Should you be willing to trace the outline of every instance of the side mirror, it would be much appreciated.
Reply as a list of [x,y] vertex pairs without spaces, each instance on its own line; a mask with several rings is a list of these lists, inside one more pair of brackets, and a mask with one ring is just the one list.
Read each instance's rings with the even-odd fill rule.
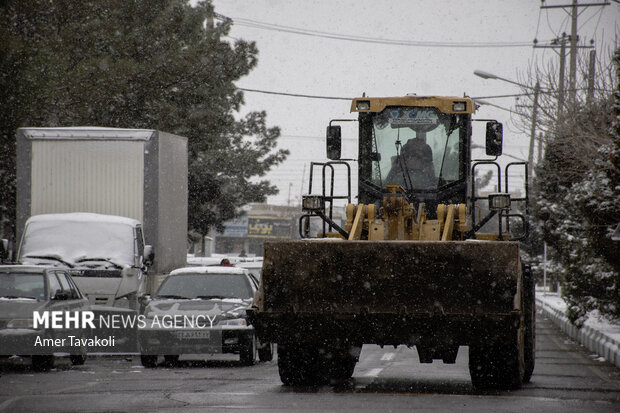
[[68,300],[70,297],[70,293],[66,291],[64,291],[58,290],[54,295],[52,299],[55,300],[61,301],[62,300]]
[[0,261],[3,261],[7,259],[9,254],[9,243],[7,239],[4,239],[0,240]]
[[327,158],[333,160],[339,160],[341,156],[341,126],[327,126],[326,146]]
[[143,264],[147,266],[151,266],[153,264],[155,256],[154,250],[152,246],[147,244],[144,248],[144,253]]
[[486,123],[486,155],[491,156],[499,156],[502,154],[503,138],[503,126],[501,123],[494,121]]
[[140,305],[140,308],[143,309],[150,303],[152,299],[150,295],[146,294],[147,295],[143,295],[138,298],[138,301]]

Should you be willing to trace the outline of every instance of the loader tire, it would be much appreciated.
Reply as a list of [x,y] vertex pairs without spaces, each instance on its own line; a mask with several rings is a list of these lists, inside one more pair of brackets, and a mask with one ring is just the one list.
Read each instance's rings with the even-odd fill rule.
[[354,358],[346,357],[340,357],[335,359],[330,360],[328,367],[328,373],[330,382],[340,382],[345,381],[351,378],[353,374],[356,363],[356,361]]
[[494,343],[470,346],[469,353],[469,367],[472,383],[475,389],[480,390],[490,389],[511,390],[520,388],[523,382],[525,371],[524,351],[523,340],[523,328],[516,328],[511,330],[508,335],[510,338],[504,341]]
[[281,381],[286,386],[311,386],[325,384],[327,381],[319,354],[317,348],[310,345],[278,345],[278,368]]

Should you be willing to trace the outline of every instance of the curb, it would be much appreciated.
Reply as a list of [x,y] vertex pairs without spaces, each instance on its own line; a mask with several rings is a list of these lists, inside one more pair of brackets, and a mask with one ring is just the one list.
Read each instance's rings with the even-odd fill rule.
[[536,302],[537,310],[542,310],[542,313],[568,335],[590,350],[594,352],[616,366],[620,368],[620,342],[612,337],[591,327],[585,325],[581,328],[578,328],[569,321],[562,311],[552,307],[537,297]]

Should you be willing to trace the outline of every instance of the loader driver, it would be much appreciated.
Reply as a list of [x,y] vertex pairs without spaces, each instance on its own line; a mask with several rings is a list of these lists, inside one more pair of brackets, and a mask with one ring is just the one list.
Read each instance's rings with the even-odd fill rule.
[[418,133],[418,137],[408,140],[400,149],[400,155],[392,156],[392,167],[386,178],[386,183],[399,184],[404,188],[421,189],[435,188],[437,180],[434,171],[432,148],[425,142],[425,133]]

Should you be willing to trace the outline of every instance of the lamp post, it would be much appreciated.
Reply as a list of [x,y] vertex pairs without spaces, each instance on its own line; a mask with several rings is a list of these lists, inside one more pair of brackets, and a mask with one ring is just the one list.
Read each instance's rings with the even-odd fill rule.
[[538,80],[534,88],[512,80],[504,78],[500,76],[480,70],[475,70],[474,74],[484,79],[489,79],[500,80],[528,89],[533,89],[534,98],[532,110],[531,126],[531,130],[528,155],[528,161],[530,165],[528,169],[528,181],[531,180],[532,174],[533,159],[536,134],[536,129],[538,109],[538,100],[540,92],[540,86]]

